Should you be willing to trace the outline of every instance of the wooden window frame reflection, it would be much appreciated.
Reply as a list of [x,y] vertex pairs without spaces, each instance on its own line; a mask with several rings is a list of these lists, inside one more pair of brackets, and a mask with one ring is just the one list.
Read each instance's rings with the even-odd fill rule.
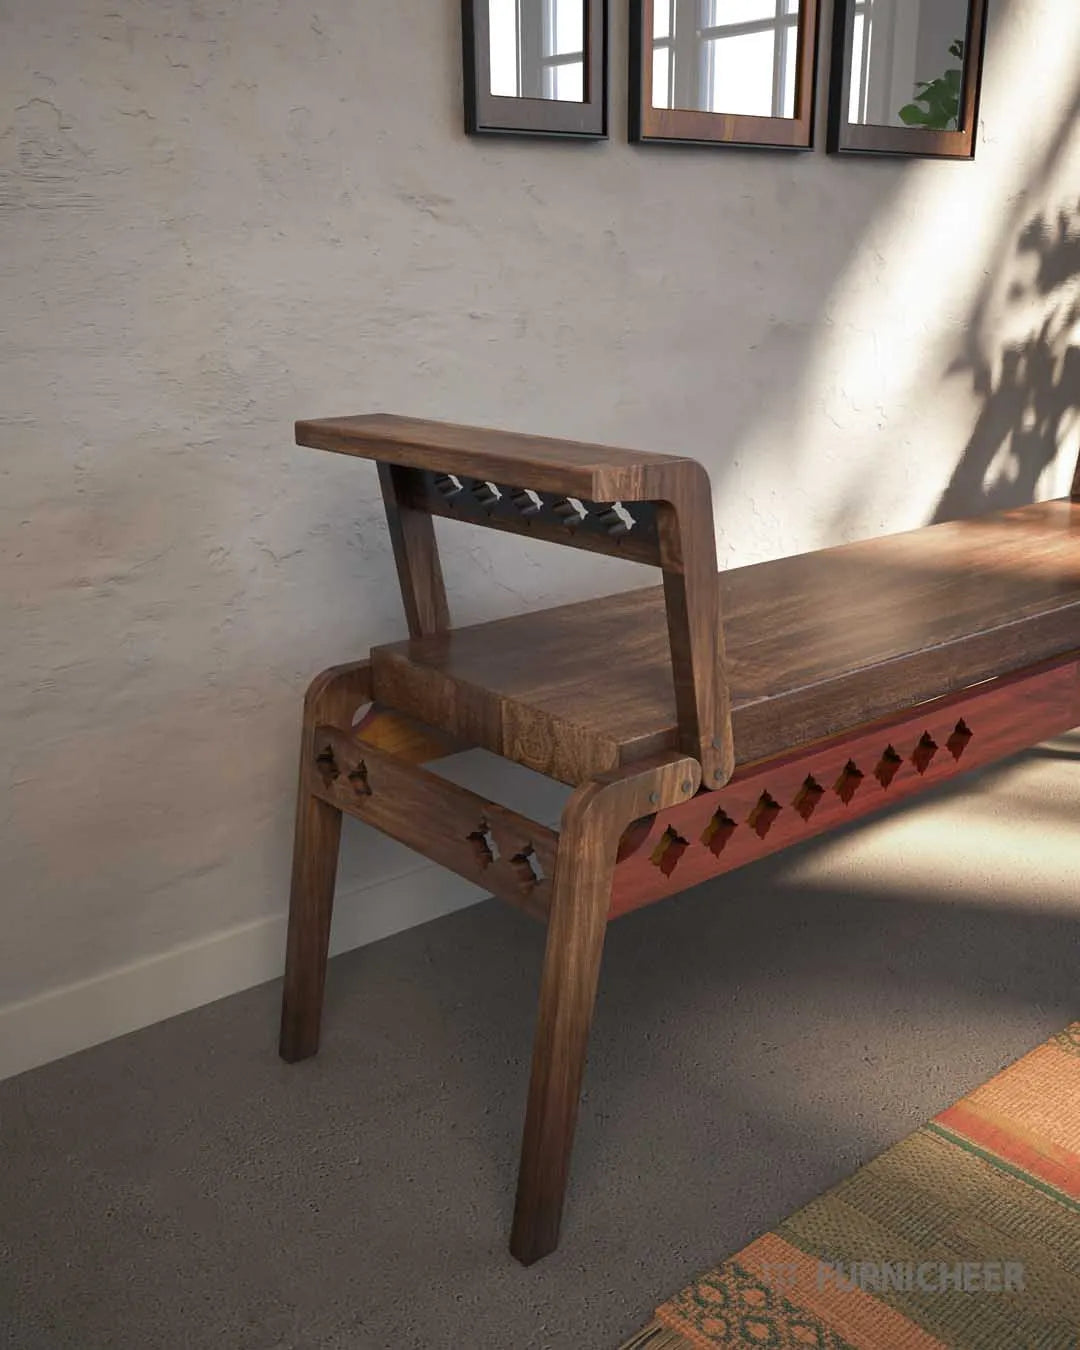
[[975,155],[987,24],[987,0],[969,0],[968,23],[965,35],[965,60],[961,93],[961,125],[959,130],[952,131],[853,123],[849,121],[852,68],[851,51],[858,0],[835,0],[827,149],[834,154],[895,155],[948,159],[973,160]]
[[462,23],[464,70],[465,126],[467,134],[519,134],[601,140],[607,137],[607,0],[582,0],[584,45],[583,102],[495,95],[491,93],[489,0],[462,0]]
[[756,116],[653,106],[653,41],[655,0],[631,0],[630,85],[630,141],[804,150],[813,146],[818,32],[820,25],[820,0],[801,0],[797,27],[795,117]]

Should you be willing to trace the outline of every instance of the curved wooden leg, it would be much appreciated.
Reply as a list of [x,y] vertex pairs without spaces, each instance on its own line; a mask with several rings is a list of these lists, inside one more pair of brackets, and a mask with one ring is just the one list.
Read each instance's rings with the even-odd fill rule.
[[550,1253],[557,1245],[585,1060],[599,974],[618,838],[627,823],[650,809],[662,808],[692,796],[700,784],[700,767],[695,760],[682,758],[594,781],[575,791],[564,812],[556,865],[510,1250],[517,1259],[527,1265]]
[[527,1265],[552,1251],[557,1243],[587,1045],[599,975],[617,838],[604,839],[597,830],[580,830],[573,841],[564,824],[557,860],[542,978],[523,1144],[510,1249],[517,1259]]

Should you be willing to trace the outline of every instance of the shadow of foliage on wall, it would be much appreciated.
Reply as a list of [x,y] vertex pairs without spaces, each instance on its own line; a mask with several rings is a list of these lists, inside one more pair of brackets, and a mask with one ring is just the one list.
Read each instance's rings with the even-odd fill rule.
[[[1080,414],[1080,202],[1051,213],[1039,212],[1021,229],[1012,258],[1005,296],[1004,327],[1013,330],[993,356],[975,341],[949,373],[969,372],[983,405],[962,457],[932,519],[942,521],[1033,502],[1043,473],[1056,461]],[[1000,278],[991,278],[990,285],[1000,285]]]

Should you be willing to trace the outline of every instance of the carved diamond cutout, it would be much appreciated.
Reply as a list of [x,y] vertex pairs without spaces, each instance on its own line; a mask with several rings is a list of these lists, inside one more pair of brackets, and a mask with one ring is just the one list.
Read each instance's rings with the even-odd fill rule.
[[316,768],[326,787],[330,786],[341,774],[332,747],[327,745],[315,758]]
[[448,499],[455,497],[464,489],[461,480],[455,475],[449,474],[436,476],[434,480],[434,485],[439,494]]
[[543,502],[539,494],[529,489],[522,489],[514,492],[511,497],[511,501],[516,510],[524,517],[536,516],[542,510]]
[[821,799],[825,794],[825,789],[820,786],[812,776],[807,776],[792,804],[794,808],[804,821],[809,821]]
[[782,809],[768,792],[763,792],[749,817],[747,822],[761,839],[765,838]]
[[523,887],[530,888],[544,880],[544,873],[536,853],[530,845],[510,859],[511,865],[518,877]]
[[889,745],[884,752],[873,774],[883,789],[888,789],[903,763],[902,757],[897,753],[893,746]]
[[479,504],[485,507],[494,505],[501,499],[502,493],[496,484],[488,481],[483,481],[475,484],[472,489],[472,495]]
[[652,863],[658,867],[665,877],[670,877],[689,845],[689,841],[680,836],[670,825],[665,830],[651,856]]
[[939,748],[928,732],[924,732],[911,757],[911,761],[919,774],[924,774],[937,753]]
[[972,738],[973,734],[962,718],[957,724],[952,734],[946,743],[946,747],[956,761],[959,761]]
[[484,868],[498,861],[500,855],[497,844],[486,821],[482,821],[478,829],[466,836],[473,847],[479,865]]
[[581,501],[573,497],[567,497],[555,503],[553,511],[563,524],[570,528],[574,528],[586,519],[588,513]]
[[622,861],[636,852],[648,835],[655,820],[655,812],[631,823],[623,833],[620,840],[617,852],[617,863]]
[[620,502],[616,502],[609,506],[596,512],[595,518],[606,530],[611,537],[621,537],[633,529],[637,522],[631,512]]
[[721,807],[714,814],[701,838],[701,843],[707,847],[714,857],[719,857],[737,827],[736,823]]
[[362,760],[356,767],[348,773],[347,778],[355,794],[359,796],[371,795],[372,790],[368,780],[366,764]]
[[844,804],[848,805],[852,801],[862,782],[864,775],[850,759],[843,770],[835,785],[834,790]]

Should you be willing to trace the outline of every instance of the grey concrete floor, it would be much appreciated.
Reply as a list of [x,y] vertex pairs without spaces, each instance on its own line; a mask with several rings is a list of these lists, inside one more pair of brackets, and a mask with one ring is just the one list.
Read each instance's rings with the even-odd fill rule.
[[0,1347],[15,1350],[405,1350],[412,1347],[614,1350],[668,1293],[836,1181],[1080,1013],[1080,904],[1072,881],[1080,867],[1080,750],[1067,738],[878,822],[787,853],[622,920],[610,929],[562,1245],[555,1255],[525,1271],[506,1252],[543,930],[492,900],[334,960],[322,1050],[317,1059],[289,1068],[274,1055],[279,984],[254,989],[0,1084]]

